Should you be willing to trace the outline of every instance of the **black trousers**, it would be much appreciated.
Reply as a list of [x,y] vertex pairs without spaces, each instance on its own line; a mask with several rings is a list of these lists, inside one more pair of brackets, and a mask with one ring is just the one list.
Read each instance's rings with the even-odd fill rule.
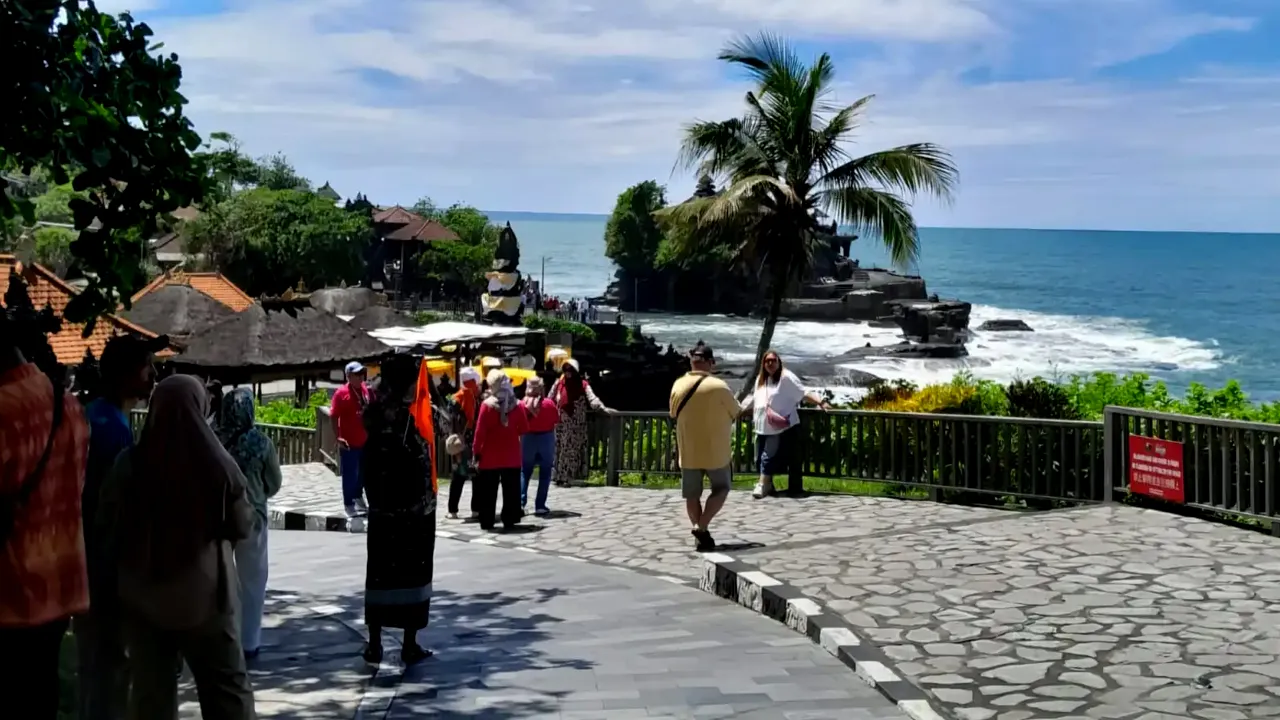
[[472,480],[473,484],[470,508],[473,513],[478,513],[477,496],[477,487],[475,483],[475,472],[469,469],[461,472],[455,472],[450,479],[447,509],[449,514],[458,514],[464,484],[468,479]]
[[521,468],[501,468],[503,469],[480,470],[474,482],[473,490],[480,526],[484,529],[493,529],[497,515],[497,501],[500,488],[502,500],[501,520],[504,527],[509,528],[517,524],[522,516],[520,501]]
[[21,715],[32,720],[57,720],[60,701],[60,685],[59,666],[62,641],[69,625],[69,619],[64,618],[43,625],[24,628],[0,628],[0,693],[0,698],[6,698],[8,702],[20,702],[26,709]]

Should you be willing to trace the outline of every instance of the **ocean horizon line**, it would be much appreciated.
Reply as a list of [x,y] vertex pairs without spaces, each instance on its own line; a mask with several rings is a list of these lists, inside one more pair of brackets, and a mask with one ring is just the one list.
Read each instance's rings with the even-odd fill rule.
[[[1113,228],[1067,227],[938,226],[926,225],[920,226],[920,230],[956,230],[979,231],[1058,233],[1076,233],[1081,232],[1100,233],[1167,235],[1207,235],[1272,237],[1280,235],[1280,229],[1273,231],[1188,230],[1136,229]],[[607,221],[609,213],[577,213],[495,210],[486,209],[481,211],[487,215],[500,216],[505,220],[556,220],[570,222]]]

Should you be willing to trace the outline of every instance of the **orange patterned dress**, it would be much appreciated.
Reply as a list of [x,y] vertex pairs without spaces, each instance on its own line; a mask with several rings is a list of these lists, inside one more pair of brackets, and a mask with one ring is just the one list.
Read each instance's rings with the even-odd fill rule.
[[[55,437],[49,459],[33,493],[16,513],[12,532],[0,551],[0,628],[15,628],[39,626],[86,610],[89,604],[81,511],[81,494],[84,481],[88,432],[80,402],[65,394],[63,418]],[[0,495],[14,494],[38,464],[49,439],[53,418],[53,385],[34,364],[26,363],[0,375]]]

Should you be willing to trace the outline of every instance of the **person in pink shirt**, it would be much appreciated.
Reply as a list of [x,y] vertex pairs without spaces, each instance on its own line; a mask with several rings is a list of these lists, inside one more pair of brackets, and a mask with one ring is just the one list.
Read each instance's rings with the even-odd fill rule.
[[342,479],[343,500],[346,513],[350,517],[367,513],[367,506],[363,498],[364,488],[360,471],[363,450],[367,437],[362,418],[362,414],[369,401],[369,394],[365,384],[366,370],[359,362],[352,361],[345,368],[346,384],[335,391],[331,403],[330,414],[339,447],[339,467]]
[[490,395],[480,406],[474,437],[473,454],[478,470],[478,476],[474,482],[473,489],[481,528],[487,530],[494,529],[499,486],[502,491],[501,519],[504,529],[510,529],[518,523],[523,514],[520,504],[520,482],[522,466],[521,449],[521,436],[528,431],[528,418],[525,410],[515,396],[510,380],[502,370],[494,369],[486,377]]
[[527,505],[528,486],[536,465],[539,474],[535,500],[535,515],[544,516],[550,513],[547,503],[548,491],[551,484],[555,453],[555,429],[560,419],[560,412],[554,401],[545,396],[543,379],[534,376],[527,381],[525,397],[521,403],[528,417],[528,433],[522,437],[522,474],[520,498],[522,511]]

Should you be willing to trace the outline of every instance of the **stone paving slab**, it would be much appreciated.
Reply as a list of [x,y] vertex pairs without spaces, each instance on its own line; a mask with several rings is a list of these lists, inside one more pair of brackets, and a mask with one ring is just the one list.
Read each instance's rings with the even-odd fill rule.
[[[910,717],[851,674],[838,660],[781,626],[691,588],[609,568],[446,539],[437,546],[431,625],[419,638],[436,656],[406,671],[391,656],[373,679],[367,669],[359,717],[398,720],[421,717],[482,719],[743,718],[809,720],[906,720]],[[263,717],[356,718],[348,692],[361,684],[321,662],[352,662],[360,647],[360,589],[363,579],[365,542],[359,535],[272,531],[272,593],[282,601],[281,619],[272,623],[255,681]],[[298,614],[331,618],[346,634],[326,636],[330,624],[288,626],[286,606]],[[288,670],[294,667],[312,671],[311,680],[296,679]],[[342,680],[329,688],[331,676]]]
[[943,529],[906,530],[898,535],[810,547],[803,553],[764,549],[735,557],[818,602],[818,608],[835,612],[891,659],[900,673],[927,690],[950,715],[968,720],[1031,720],[1037,718],[1108,718],[1238,720],[1280,717],[1280,540],[1197,519],[1115,505],[1065,511]]
[[[507,543],[696,581],[702,574],[702,561],[693,548],[683,500],[676,491],[636,488],[580,487],[552,488],[549,503],[556,512],[551,518],[526,517],[521,532],[493,536]],[[910,527],[940,527],[1005,518],[1008,512],[989,508],[975,508],[887,498],[817,495],[801,499],[777,498],[755,501],[746,492],[733,492],[712,528],[719,545],[727,552],[758,547],[789,548],[802,555],[809,547],[897,532]],[[342,511],[340,480],[321,464],[286,466],[283,489],[272,503],[273,527],[362,532],[364,520],[347,521]],[[444,520],[439,529],[468,536],[483,534],[475,524]],[[466,487],[461,505],[465,516],[469,507],[471,487]]]

